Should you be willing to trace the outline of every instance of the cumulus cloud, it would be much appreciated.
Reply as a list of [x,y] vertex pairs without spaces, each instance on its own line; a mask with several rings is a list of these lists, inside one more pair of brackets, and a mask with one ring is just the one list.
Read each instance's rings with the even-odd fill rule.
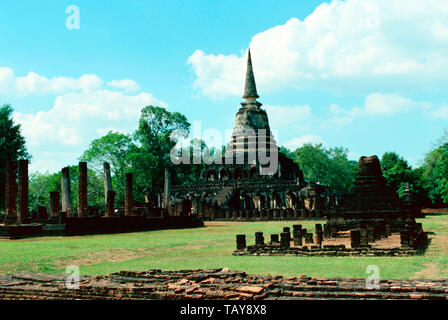
[[448,120],[448,106],[444,106],[436,110],[432,110],[430,113],[434,118],[443,119],[444,119]]
[[341,107],[335,104],[333,104],[328,108],[330,117],[326,120],[322,120],[321,123],[323,126],[334,125],[344,125],[349,123],[360,117],[367,116],[373,117],[382,116],[391,116],[414,110],[419,110],[425,117],[429,117],[435,119],[448,119],[448,106],[443,106],[428,102],[421,101],[417,101],[395,94],[372,93],[365,98],[363,107],[355,106],[350,109]]
[[320,143],[324,144],[324,143],[323,139],[319,136],[315,135],[311,135],[307,134],[309,135],[304,135],[297,138],[294,138],[283,143],[282,145],[286,147],[291,150],[294,150],[304,145],[309,143],[314,144],[320,144]]
[[[337,90],[385,91],[412,90],[416,88],[440,86],[441,79],[445,79],[448,67],[448,0],[389,0],[347,0],[321,4],[307,17],[303,20],[292,18],[285,23],[266,30],[253,36],[250,44],[256,79],[260,92],[270,92],[282,88],[302,88],[325,87]],[[202,94],[214,98],[240,94],[244,77],[246,52],[231,55],[207,54],[198,48],[188,59],[196,76],[194,85]]]
[[272,129],[276,129],[287,126],[291,125],[300,126],[304,124],[304,122],[309,120],[312,116],[312,112],[310,106],[306,105],[302,106],[268,106],[270,105],[264,106],[269,118],[270,126]]
[[25,76],[15,76],[13,70],[9,68],[0,68],[0,94],[7,94],[15,96],[50,94],[55,96],[54,104],[47,110],[28,113],[18,111],[13,114],[14,121],[21,125],[21,131],[25,138],[30,152],[36,160],[32,162],[31,170],[44,172],[47,170],[51,172],[58,170],[63,166],[73,164],[73,160],[78,158],[87,147],[91,141],[105,134],[110,130],[129,133],[133,132],[137,127],[141,109],[145,106],[152,104],[167,107],[166,103],[141,90],[140,86],[133,79],[113,80],[106,83],[109,89],[103,88],[104,81],[96,75],[92,74],[83,75],[77,79],[69,77],[57,77],[49,78],[30,72]]
[[33,147],[52,144],[61,144],[65,146],[76,146],[82,144],[87,146],[91,139],[97,137],[99,133],[105,133],[107,129],[113,128],[117,131],[130,131],[136,127],[142,107],[151,104],[166,106],[164,102],[156,99],[149,93],[143,92],[136,95],[127,95],[121,92],[106,90],[99,90],[94,92],[72,92],[57,97],[53,106],[49,111],[39,111],[35,113],[24,113],[18,112],[14,113],[14,120],[22,125],[22,131],[29,145]]
[[107,85],[114,88],[121,89],[125,90],[125,92],[135,92],[140,90],[141,89],[137,82],[131,79],[125,79],[121,80],[115,80],[108,82],[107,81]]
[[342,125],[347,124],[362,116],[389,116],[415,109],[419,109],[423,110],[429,107],[432,107],[431,104],[423,102],[417,102],[411,99],[395,94],[372,93],[365,98],[364,104],[362,107],[356,106],[350,109],[341,108],[341,107],[335,104],[329,106],[330,118],[322,123],[325,125],[332,124],[337,124]]
[[3,94],[19,95],[40,94],[58,94],[71,91],[84,91],[89,92],[99,90],[103,84],[103,80],[95,74],[89,74],[83,75],[77,79],[63,76],[55,77],[49,79],[34,72],[30,72],[25,76],[15,76],[12,69],[5,67],[0,67],[0,93]]

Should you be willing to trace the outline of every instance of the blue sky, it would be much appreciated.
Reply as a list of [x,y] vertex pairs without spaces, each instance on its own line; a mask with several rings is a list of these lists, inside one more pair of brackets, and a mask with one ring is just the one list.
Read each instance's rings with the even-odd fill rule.
[[[13,1],[0,3],[0,103],[11,103],[15,110],[14,119],[20,123],[33,159],[31,170],[54,172],[69,164],[74,164],[92,140],[111,130],[131,133],[136,129],[141,108],[148,104],[160,105],[185,114],[191,122],[201,121],[202,130],[216,129],[222,132],[233,128],[233,119],[242,99],[247,49],[250,45],[260,101],[267,110],[279,144],[294,148],[306,142],[321,142],[327,146],[343,146],[349,149],[351,158],[356,160],[361,156],[396,151],[416,167],[448,126],[448,0],[421,0],[271,1],[164,1]],[[66,20],[72,18],[73,11],[65,12],[70,4],[79,7],[79,29],[67,29]]]

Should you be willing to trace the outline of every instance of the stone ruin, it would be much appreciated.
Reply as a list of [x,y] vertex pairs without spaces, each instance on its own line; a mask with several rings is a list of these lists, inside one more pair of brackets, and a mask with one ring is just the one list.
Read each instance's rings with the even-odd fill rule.
[[297,277],[285,277],[273,275],[251,275],[241,271],[232,271],[226,268],[206,269],[172,271],[150,270],[141,272],[129,271],[122,271],[103,276],[81,276],[79,288],[67,288],[67,275],[21,273],[9,275],[0,275],[0,300],[70,300],[74,299],[89,300],[146,300],[150,299],[167,300],[274,300],[282,299],[297,300],[311,299],[316,300],[328,299],[349,300],[440,300],[447,301],[446,293],[448,289],[448,280],[402,280],[380,279],[377,287],[366,287],[366,279],[354,278],[324,278],[301,275]]
[[293,225],[293,231],[292,236],[289,228],[284,228],[283,233],[271,235],[270,243],[265,243],[262,232],[255,233],[255,245],[247,246],[245,235],[236,235],[237,249],[233,255],[287,255],[310,256],[341,256],[362,255],[369,256],[376,255],[399,256],[419,254],[424,253],[428,243],[427,234],[423,231],[422,224],[416,222],[415,217],[421,216],[419,211],[409,203],[401,201],[396,192],[388,187],[382,173],[379,161],[376,156],[360,158],[357,175],[352,192],[342,196],[340,204],[334,209],[324,225],[316,224],[314,235],[299,225]]
[[[194,185],[171,186],[165,189],[165,206],[172,215],[185,215],[196,214],[204,220],[221,220],[242,221],[323,218],[338,200],[328,187],[316,183],[306,182],[303,177],[303,173],[299,166],[279,150],[270,128],[266,111],[260,108],[262,104],[257,101],[258,96],[256,88],[250,52],[249,50],[247,65],[244,99],[235,117],[235,124],[233,134],[224,154],[206,167],[201,174],[201,181]],[[277,170],[268,168],[267,163],[260,158],[260,153],[269,156],[276,154],[278,162]]]
[[69,168],[65,167],[61,171],[61,193],[54,191],[50,191],[49,213],[46,206],[39,205],[36,211],[30,212],[29,207],[29,200],[28,160],[20,160],[16,161],[7,161],[5,183],[5,201],[6,213],[4,219],[0,223],[0,236],[13,239],[32,236],[49,235],[73,235],[138,231],[171,228],[196,227],[203,226],[202,222],[193,216],[183,217],[170,217],[163,208],[155,208],[146,203],[136,203],[133,199],[133,174],[127,172],[125,182],[125,199],[124,208],[115,208],[115,192],[112,188],[109,163],[104,163],[105,211],[101,214],[88,205],[87,162],[79,162],[78,193],[78,211],[74,213],[71,195]]

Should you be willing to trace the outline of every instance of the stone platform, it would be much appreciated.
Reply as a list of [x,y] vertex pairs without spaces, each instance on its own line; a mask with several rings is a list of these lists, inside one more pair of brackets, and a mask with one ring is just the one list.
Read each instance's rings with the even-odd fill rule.
[[157,230],[201,227],[204,226],[203,222],[193,216],[168,216],[161,218],[157,218],[138,216],[124,216],[122,217],[97,217],[75,218],[69,218],[65,219],[64,224],[56,224],[52,221],[30,224],[0,225],[0,238],[13,239],[18,239],[39,236],[72,236],[98,234],[102,234],[132,232]]
[[244,272],[225,269],[201,270],[166,271],[152,270],[145,272],[137,272],[123,271],[105,276],[81,276],[79,289],[67,289],[66,284],[66,275],[32,274],[28,273],[0,276],[0,299],[7,300],[70,300],[74,299],[91,300],[144,300],[148,299],[169,300],[265,300],[302,299],[374,300],[389,299],[448,300],[448,279],[434,280],[396,280],[380,279],[378,289],[368,289],[366,285],[366,279],[344,278],[315,278],[302,275],[298,277],[286,278],[281,276],[259,275],[248,275]]

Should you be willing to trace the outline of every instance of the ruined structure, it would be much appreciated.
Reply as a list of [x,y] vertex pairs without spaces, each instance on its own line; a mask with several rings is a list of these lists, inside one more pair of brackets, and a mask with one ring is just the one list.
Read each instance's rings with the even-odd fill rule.
[[[49,191],[50,200],[47,205],[38,205],[36,211],[30,212],[29,207],[29,193],[28,160],[6,162],[5,196],[6,200],[6,215],[0,222],[0,238],[16,239],[34,236],[51,235],[78,235],[104,233],[129,232],[164,229],[201,227],[204,223],[194,216],[171,217],[164,214],[162,208],[152,208],[149,204],[139,205],[134,202],[132,193],[133,183],[133,176],[130,172],[126,174],[125,185],[125,207],[115,210],[115,191],[111,190],[110,168],[108,164],[104,164],[105,192],[106,203],[104,213],[95,212],[92,207],[88,206],[88,174],[86,162],[79,162],[78,215],[73,212],[72,198],[70,182],[69,167],[61,169],[61,181],[62,207],[60,203],[60,193],[56,191]],[[18,167],[18,176],[16,172]]]
[[262,232],[256,232],[255,237],[255,245],[246,246],[245,235],[236,235],[237,245],[234,255],[286,255],[309,256],[350,256],[354,255],[367,256],[404,256],[424,253],[428,243],[427,234],[423,231],[421,223],[417,223],[415,219],[419,213],[410,202],[400,200],[396,192],[386,185],[377,156],[361,157],[356,178],[352,192],[343,195],[339,204],[327,217],[327,221],[322,228],[322,224],[316,224],[314,236],[300,225],[293,225],[293,237],[291,238],[289,228],[285,228],[280,235],[280,242],[278,235],[271,235],[271,242],[264,244]]
[[339,204],[335,211],[328,218],[327,227],[337,231],[341,231],[356,228],[363,228],[367,225],[390,225],[392,232],[401,232],[408,224],[415,224],[415,218],[420,215],[419,211],[409,203],[402,201],[396,192],[386,185],[386,181],[382,174],[380,163],[378,157],[374,155],[370,157],[360,157],[358,164],[358,169],[352,192],[343,195]]
[[[328,187],[305,182],[303,174],[298,165],[279,150],[270,128],[267,113],[261,108],[262,104],[257,101],[258,96],[252,64],[250,50],[248,56],[244,95],[244,101],[235,116],[235,124],[232,136],[224,154],[214,159],[213,163],[208,165],[201,175],[201,183],[190,186],[172,186],[170,190],[169,207],[171,215],[185,215],[196,214],[205,219],[240,219],[244,220],[263,219],[283,219],[317,217],[324,217],[324,211],[333,206],[334,200]],[[166,185],[165,195],[169,190]]]
[[[20,273],[0,276],[0,300],[15,300],[19,299],[32,300],[71,300],[75,299],[90,300],[146,300],[150,299],[163,300],[242,300],[313,299],[317,300],[326,299],[353,299],[422,300],[441,300],[445,301],[448,289],[448,281],[444,279],[433,280],[421,279],[408,280],[390,279],[378,279],[378,286],[367,287],[365,278],[326,278],[301,275],[297,277],[284,277],[276,275],[251,275],[241,271],[236,271],[225,268],[218,269],[180,270],[172,271],[150,270],[142,272],[128,271],[122,271],[102,276],[80,276],[79,288],[67,288],[67,274],[48,274]],[[169,308],[165,312],[165,316],[172,318],[178,318],[178,308]],[[274,314],[273,309],[275,305],[270,304],[269,314]]]

